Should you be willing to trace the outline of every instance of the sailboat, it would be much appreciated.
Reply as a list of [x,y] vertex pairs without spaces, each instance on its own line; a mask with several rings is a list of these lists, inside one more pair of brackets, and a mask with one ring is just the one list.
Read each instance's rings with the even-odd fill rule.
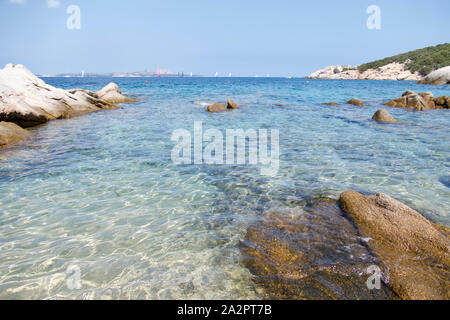
[[232,77],[232,73],[229,73],[228,77]]
[[84,70],[83,72],[82,70],[81,77],[82,78],[84,78],[85,74]]
[[218,77],[219,73],[217,71],[215,74],[215,77]]

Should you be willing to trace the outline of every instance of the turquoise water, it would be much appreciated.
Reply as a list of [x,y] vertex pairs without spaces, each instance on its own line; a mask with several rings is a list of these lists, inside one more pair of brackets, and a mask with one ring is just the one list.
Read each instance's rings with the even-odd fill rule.
[[[97,90],[113,80],[126,92],[138,96],[139,103],[122,105],[118,110],[101,111],[67,120],[54,121],[33,130],[33,137],[11,149],[0,152],[0,299],[258,299],[264,296],[242,263],[239,247],[248,227],[268,211],[303,206],[307,199],[318,197],[338,198],[341,192],[352,189],[368,192],[385,192],[411,206],[433,221],[449,225],[450,191],[450,118],[448,109],[419,112],[388,108],[392,115],[404,123],[400,125],[382,125],[369,120],[382,103],[399,96],[406,90],[432,91],[435,96],[450,95],[450,88],[418,85],[412,82],[281,79],[196,78],[122,79],[87,78],[71,79],[45,78],[49,84],[68,89],[76,87]],[[241,166],[175,165],[171,162],[172,132],[177,129],[193,130],[194,121],[203,121],[204,126],[225,129],[272,128],[280,130],[280,169],[276,177],[261,176],[258,166]],[[226,101],[228,97],[245,106],[232,112],[208,114],[200,102]],[[66,271],[72,265],[80,269],[81,289],[68,289]],[[354,97],[366,101],[369,106],[364,108],[346,105],[332,107],[321,104],[328,101],[344,102]]]

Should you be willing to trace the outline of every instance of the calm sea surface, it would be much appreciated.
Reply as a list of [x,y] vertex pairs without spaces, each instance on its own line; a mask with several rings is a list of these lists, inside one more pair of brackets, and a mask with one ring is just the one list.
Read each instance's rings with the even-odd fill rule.
[[[120,109],[102,111],[62,121],[54,121],[33,130],[32,138],[14,148],[0,152],[0,299],[262,299],[261,291],[252,280],[252,275],[242,264],[239,245],[248,227],[270,210],[299,207],[305,204],[305,199],[320,197],[338,198],[341,192],[351,189],[367,192],[385,192],[411,206],[433,221],[450,226],[450,114],[448,110],[421,112],[387,108],[403,125],[381,125],[370,120],[373,114],[385,102],[401,95],[405,90],[432,91],[435,96],[450,95],[449,86],[431,87],[408,82],[241,78],[138,78],[122,79],[100,78],[46,78],[48,84],[67,89],[75,87],[96,90],[114,80],[124,92],[138,96],[139,103],[121,105]],[[171,133],[178,128],[193,131],[194,121],[202,121],[205,128],[232,129],[280,129],[280,169],[276,177],[262,176],[257,166],[174,165],[171,160]],[[200,103],[224,101],[229,97],[245,107],[231,112],[208,114]],[[369,104],[363,108],[349,105],[325,106],[324,102],[334,101],[343,103],[351,98],[360,98]],[[81,280],[81,289],[71,288],[67,281],[77,279],[77,269]]]

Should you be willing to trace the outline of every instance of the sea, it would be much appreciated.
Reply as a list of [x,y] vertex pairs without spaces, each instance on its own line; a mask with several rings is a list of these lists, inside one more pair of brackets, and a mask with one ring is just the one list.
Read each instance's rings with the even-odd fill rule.
[[[162,78],[44,78],[47,83],[64,89],[79,88],[97,91],[110,82],[116,82],[124,93],[137,98],[139,102],[122,104],[115,110],[104,110],[63,120],[56,120],[32,129],[30,138],[0,153],[0,299],[265,299],[265,294],[243,262],[240,247],[249,226],[257,224],[268,211],[302,208],[310,199],[327,198],[337,200],[343,191],[354,190],[367,194],[383,192],[403,202],[434,222],[450,226],[450,110],[418,112],[382,105],[410,89],[416,92],[431,91],[435,96],[450,95],[450,86],[427,86],[405,81],[318,80],[294,78]],[[173,157],[175,142],[172,135],[179,130],[194,132],[195,123],[201,123],[204,129],[218,129],[225,136],[228,129],[263,130],[279,133],[279,166],[274,175],[263,175],[260,164],[240,164],[174,163]],[[239,109],[218,113],[206,113],[206,106],[215,102],[225,103],[229,97],[240,105]],[[380,108],[386,109],[400,122],[396,124],[379,124],[370,118]],[[344,103],[353,98],[363,100],[367,106],[359,107]],[[332,101],[340,104],[332,106],[324,104]]]

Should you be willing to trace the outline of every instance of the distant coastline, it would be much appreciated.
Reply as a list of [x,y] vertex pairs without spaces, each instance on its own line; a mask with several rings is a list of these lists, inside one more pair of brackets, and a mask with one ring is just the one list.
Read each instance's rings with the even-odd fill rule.
[[99,77],[127,78],[155,77],[204,77],[201,75],[179,73],[175,73],[168,71],[164,71],[160,72],[156,71],[143,71],[139,72],[124,72],[102,73],[73,73],[51,74],[40,74],[36,76],[43,78],[49,78],[53,77],[68,78]]

